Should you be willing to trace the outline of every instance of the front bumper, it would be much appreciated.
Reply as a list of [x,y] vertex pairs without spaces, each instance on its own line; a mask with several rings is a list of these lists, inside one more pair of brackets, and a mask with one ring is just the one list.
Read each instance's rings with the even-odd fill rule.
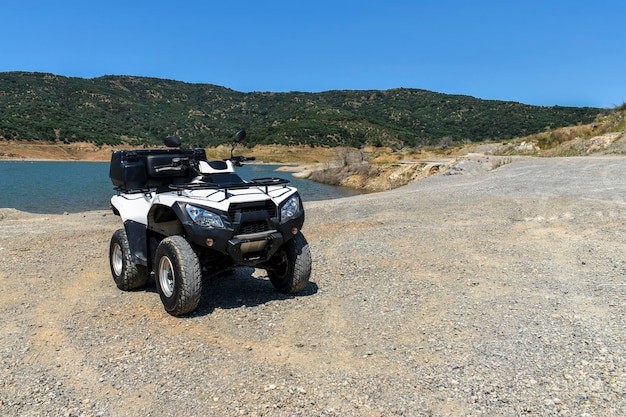
[[273,223],[269,230],[256,233],[238,234],[231,229],[207,228],[199,226],[192,222],[184,224],[188,236],[192,242],[202,248],[218,252],[229,257],[235,266],[256,266],[267,262],[285,242],[289,241],[302,227],[304,220],[304,212],[299,216],[281,224]]
[[268,261],[283,243],[285,240],[281,232],[275,231],[271,231],[249,235],[237,235],[228,241],[227,251],[231,259],[236,265],[251,266],[255,266],[261,263]]

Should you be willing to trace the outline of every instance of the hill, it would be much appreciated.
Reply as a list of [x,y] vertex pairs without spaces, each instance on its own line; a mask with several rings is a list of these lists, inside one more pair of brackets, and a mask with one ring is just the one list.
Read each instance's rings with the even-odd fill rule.
[[284,93],[259,92],[245,93],[210,84],[192,84],[171,80],[126,76],[106,76],[93,79],[73,78],[41,73],[5,72],[0,74],[0,139],[11,141],[43,141],[53,143],[88,142],[99,146],[125,144],[136,146],[159,144],[164,136],[175,134],[182,138],[186,147],[211,146],[229,142],[234,132],[241,128],[248,129],[251,144],[302,144],[314,146],[391,146],[397,148],[516,138],[560,127],[588,123],[607,110],[587,107],[532,106],[514,102],[483,100],[467,96],[443,94],[424,90],[402,88],[389,90],[352,91],[348,90],[313,93],[294,92]]
[[336,148],[333,161],[300,174],[316,181],[374,191],[389,190],[434,175],[454,175],[464,172],[477,172],[495,169],[512,161],[512,157],[527,156],[539,157],[605,155],[626,155],[626,103],[608,114],[596,118],[593,123],[555,129],[513,140],[474,144],[468,144],[444,149],[436,148],[403,149],[395,152],[368,152],[367,148],[360,150],[345,148]]

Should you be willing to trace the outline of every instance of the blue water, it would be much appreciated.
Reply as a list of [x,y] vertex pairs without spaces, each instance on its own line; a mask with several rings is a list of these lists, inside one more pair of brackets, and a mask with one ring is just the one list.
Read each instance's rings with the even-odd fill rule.
[[[116,193],[109,178],[109,162],[50,162],[0,161],[0,208],[15,208],[25,212],[57,214],[67,212],[108,209],[110,197]],[[287,179],[298,188],[304,201],[326,200],[354,195],[359,192],[345,188],[331,186],[293,177],[290,173],[275,171],[281,165],[250,164],[236,169],[238,173],[244,179],[268,177],[279,177]]]

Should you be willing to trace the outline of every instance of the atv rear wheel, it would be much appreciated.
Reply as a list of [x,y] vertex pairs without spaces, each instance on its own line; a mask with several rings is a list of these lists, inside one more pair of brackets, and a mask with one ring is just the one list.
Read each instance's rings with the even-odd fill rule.
[[310,276],[311,270],[311,256],[308,243],[302,233],[298,232],[294,237],[287,242],[283,244],[277,252],[272,258],[272,268],[267,271],[271,282],[278,292],[289,294],[293,294],[301,291],[307,286]]
[[156,252],[154,267],[157,287],[162,302],[167,312],[173,315],[180,315],[192,312],[197,306],[201,297],[202,285],[202,278],[199,259],[188,241],[180,236],[171,236],[162,240],[158,246]]
[[110,267],[113,278],[118,288],[126,291],[144,287],[149,277],[145,266],[135,264],[132,260],[130,248],[125,229],[122,228],[115,231],[111,238],[109,252]]

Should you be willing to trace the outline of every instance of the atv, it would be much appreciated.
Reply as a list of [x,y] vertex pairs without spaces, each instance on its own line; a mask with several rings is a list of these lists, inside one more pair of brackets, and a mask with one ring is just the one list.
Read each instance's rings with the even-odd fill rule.
[[152,275],[155,279],[157,290],[166,311],[175,316],[191,313],[197,308],[201,297],[203,279],[233,270],[238,266],[264,269],[276,290],[288,294],[298,293],[307,286],[311,271],[311,256],[307,241],[301,231],[305,218],[303,205],[298,191],[283,178],[262,178],[245,181],[233,169],[251,158],[232,155],[236,145],[246,138],[244,130],[237,132],[229,159],[208,161],[204,149],[182,149],[180,139],[172,136],[165,138],[165,149],[114,151],[111,156],[110,177],[117,193],[110,199],[113,213],[120,216],[124,226],[113,233],[109,250],[110,269],[117,287],[122,290],[134,290],[145,286]]

